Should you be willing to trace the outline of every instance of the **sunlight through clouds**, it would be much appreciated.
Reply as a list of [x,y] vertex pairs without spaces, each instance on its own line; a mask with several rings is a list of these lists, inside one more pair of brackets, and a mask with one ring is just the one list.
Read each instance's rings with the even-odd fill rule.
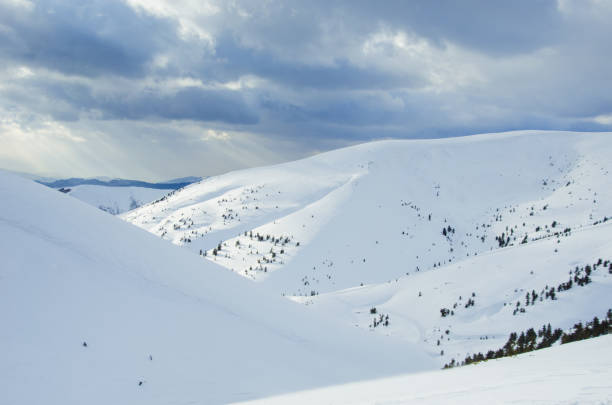
[[[92,154],[112,162],[112,170],[122,177],[164,177],[163,168],[154,168],[157,161],[171,162],[178,176],[206,175],[232,169],[282,161],[369,140],[444,137],[519,129],[603,131],[612,129],[609,113],[612,109],[611,6],[605,1],[550,0],[505,2],[389,1],[382,5],[364,1],[233,1],[157,0],[93,1],[59,0],[0,0],[0,111],[17,126],[2,126],[3,149],[17,148],[14,133],[32,131],[34,137],[57,140],[66,132],[84,141],[70,153]],[[58,165],[52,152],[36,147],[2,156],[0,167],[77,176],[97,169],[79,156],[62,160],[83,162],[74,166]],[[219,145],[225,142],[240,159],[231,159]],[[193,147],[187,140],[206,140],[209,149]],[[46,130],[31,127],[31,122],[46,123]],[[102,135],[108,148],[95,149]],[[223,159],[210,158],[207,153],[218,153]]]

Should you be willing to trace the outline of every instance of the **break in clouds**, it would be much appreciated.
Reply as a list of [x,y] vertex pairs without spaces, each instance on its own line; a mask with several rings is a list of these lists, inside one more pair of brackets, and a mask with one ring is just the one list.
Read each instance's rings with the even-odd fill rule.
[[109,175],[157,180],[188,175],[210,175],[234,169],[288,160],[337,147],[374,139],[440,137],[520,129],[603,131],[612,129],[612,40],[612,3],[603,1],[392,1],[381,3],[365,1],[200,1],[132,0],[54,1],[0,0],[0,167],[46,175],[63,176]]

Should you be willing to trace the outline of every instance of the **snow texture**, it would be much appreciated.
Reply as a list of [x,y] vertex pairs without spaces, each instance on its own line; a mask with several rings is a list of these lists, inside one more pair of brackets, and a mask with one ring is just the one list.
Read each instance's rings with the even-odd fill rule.
[[356,331],[306,312],[302,307],[279,296],[270,296],[255,289],[249,281],[200,258],[62,193],[0,171],[0,255],[3,259],[0,269],[0,348],[0,388],[2,404],[161,404],[224,403],[320,386],[431,368],[434,364],[429,357],[413,346]]
[[253,401],[247,404],[319,404],[351,405],[448,404],[514,404],[518,403],[557,404],[612,404],[612,336],[606,336],[521,355],[513,358],[506,358],[456,369],[422,373],[327,388]]
[[[612,133],[584,133],[525,131],[438,140],[376,142],[355,146],[280,165],[240,171],[207,179],[177,192],[165,199],[125,214],[123,218],[151,232],[199,254],[203,252],[202,262],[213,261],[259,284],[272,295],[284,294],[322,316],[334,315],[338,322],[418,344],[442,366],[452,360],[460,361],[470,354],[501,348],[510,334],[551,323],[554,328],[569,328],[576,322],[603,316],[611,306],[612,275],[601,267],[592,277],[592,283],[555,294],[555,299],[546,299],[547,292],[572,278],[576,266],[593,265],[598,259],[612,260],[612,196],[611,179]],[[526,293],[539,295],[526,303]],[[442,318],[443,308],[453,314]]]
[[[472,354],[501,348],[510,334],[545,325],[565,329],[604,315],[612,306],[612,134],[526,131],[439,140],[373,142],[279,165],[239,171],[203,180],[114,218],[61,193],[0,172],[0,252],[5,259],[0,270],[0,347],[6,348],[0,366],[0,388],[4,403],[224,403],[257,399],[282,403],[413,403],[523,401],[604,403],[610,396],[610,337],[574,343],[477,366],[396,377],[401,374],[434,370]],[[578,282],[588,265],[589,282]],[[540,384],[549,395],[533,394]]]

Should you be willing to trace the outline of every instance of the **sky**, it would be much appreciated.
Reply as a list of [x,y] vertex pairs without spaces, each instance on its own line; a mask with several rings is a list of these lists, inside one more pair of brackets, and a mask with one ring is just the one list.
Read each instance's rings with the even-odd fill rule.
[[411,1],[321,0],[297,1],[255,0],[0,0],[0,168],[54,177],[109,176],[157,181],[190,175],[207,176],[238,169],[293,160],[340,147],[380,139],[434,138],[525,129],[612,131],[612,0],[526,0],[504,1],[476,0],[415,0]]

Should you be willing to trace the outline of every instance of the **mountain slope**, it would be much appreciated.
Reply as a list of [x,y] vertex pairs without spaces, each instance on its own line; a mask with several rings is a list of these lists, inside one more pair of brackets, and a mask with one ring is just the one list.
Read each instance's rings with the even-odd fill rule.
[[45,179],[35,180],[39,183],[52,188],[63,188],[74,187],[84,185],[89,185],[107,187],[134,187],[156,189],[161,189],[165,190],[182,188],[192,183],[200,181],[201,177],[190,177],[175,179],[164,182],[154,183],[136,180],[101,178],[80,178],[58,179]]
[[126,212],[161,198],[171,192],[201,180],[201,177],[188,177],[175,179],[160,183],[152,183],[134,180],[101,178],[39,179],[27,174],[18,173],[21,177],[30,178],[39,183],[58,190],[114,215]]
[[612,395],[612,336],[605,336],[526,354],[513,358],[506,358],[464,368],[415,374],[296,393],[249,402],[251,404],[354,404],[438,404],[442,403],[463,404],[488,403],[505,404],[528,403],[559,404],[608,404]]
[[570,234],[488,252],[429,271],[416,273],[387,282],[322,294],[312,297],[291,297],[295,300],[304,303],[315,314],[335,317],[340,322],[419,345],[427,352],[438,359],[440,367],[451,362],[460,363],[466,356],[501,349],[512,332],[519,334],[531,328],[537,331],[546,325],[567,330],[577,323],[589,321],[596,316],[604,319],[612,303],[612,220],[605,223],[583,228]]
[[299,161],[274,166],[234,172],[204,180],[157,202],[125,214],[123,218],[155,234],[187,248],[250,279],[261,281],[271,292],[292,295],[309,295],[396,279],[401,276],[435,268],[505,246],[534,241],[568,229],[579,229],[612,214],[612,191],[609,186],[612,148],[612,134],[524,131],[504,134],[492,134],[439,140],[374,142],[330,152]]
[[120,214],[139,207],[145,204],[159,199],[175,190],[171,189],[163,189],[136,187],[116,187],[93,185],[79,185],[68,188],[61,188],[60,190],[71,196],[100,209],[114,215]]
[[223,403],[285,392],[433,367],[431,360],[410,345],[353,330],[305,312],[303,307],[253,289],[249,282],[96,209],[58,192],[0,171],[0,254],[4,261],[0,269],[0,345],[3,349],[0,365],[0,390],[3,404],[59,403],[118,404]]

